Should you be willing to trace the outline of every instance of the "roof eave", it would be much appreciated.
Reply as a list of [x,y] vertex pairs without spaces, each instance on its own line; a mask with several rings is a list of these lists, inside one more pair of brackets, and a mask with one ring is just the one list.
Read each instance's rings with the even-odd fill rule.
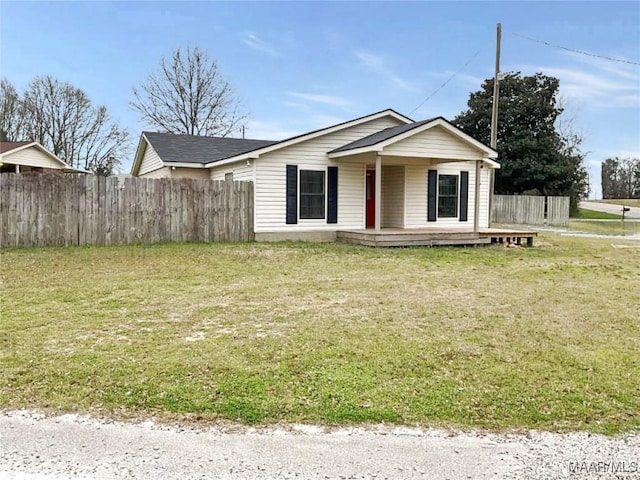
[[134,160],[131,171],[131,176],[136,176],[138,175],[142,160],[146,147],[142,150],[143,140],[145,144],[151,145],[144,132],[142,132],[134,158]]
[[[30,142],[7,151],[2,153],[1,155],[3,156],[15,153],[30,147],[39,145],[38,142]],[[20,142],[15,142],[18,143]]]
[[330,153],[327,154],[330,159],[336,158],[340,158],[367,153],[375,153],[379,154],[382,153],[382,150],[378,144],[375,145],[364,147]]
[[497,162],[488,158],[484,158],[482,161],[487,164],[492,168],[496,169],[500,169],[501,167],[500,163]]
[[206,164],[202,163],[179,162],[163,162],[163,165],[167,167],[186,168],[195,168],[199,169],[206,168]]

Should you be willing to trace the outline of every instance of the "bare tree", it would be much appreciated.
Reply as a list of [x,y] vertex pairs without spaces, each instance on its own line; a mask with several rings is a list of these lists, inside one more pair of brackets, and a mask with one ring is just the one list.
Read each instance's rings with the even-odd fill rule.
[[24,119],[24,137],[39,142],[71,166],[91,171],[98,174],[109,175],[119,164],[121,159],[127,152],[129,136],[128,132],[111,119],[105,106],[94,106],[86,94],[80,89],[47,76],[35,78],[28,86],[23,96],[22,102]]
[[8,80],[3,78],[0,82],[0,141],[18,141],[22,140],[24,119],[22,103],[19,95],[14,86]]
[[140,114],[142,120],[151,126],[167,133],[215,136],[225,136],[237,129],[246,117],[238,113],[238,105],[231,85],[220,75],[216,62],[209,57],[208,53],[197,48],[186,48],[186,54],[179,49],[174,50],[171,60],[161,59],[159,70],[148,75],[146,81],[133,89],[134,100],[130,103],[131,107]]
[[603,198],[616,198],[621,199],[640,198],[640,158],[632,158],[630,157],[622,158],[616,157],[606,159],[602,164],[602,184]]

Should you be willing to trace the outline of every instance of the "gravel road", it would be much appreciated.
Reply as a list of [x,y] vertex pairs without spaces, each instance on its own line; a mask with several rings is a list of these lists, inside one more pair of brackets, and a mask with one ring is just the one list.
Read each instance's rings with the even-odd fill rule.
[[0,479],[51,479],[282,479],[530,479],[582,478],[640,480],[640,433],[613,438],[583,433],[559,434],[537,432],[501,435],[478,432],[451,432],[443,430],[380,426],[333,429],[296,425],[280,428],[261,428],[203,429],[159,425],[149,422],[130,424],[71,415],[52,417],[29,411],[0,412]]

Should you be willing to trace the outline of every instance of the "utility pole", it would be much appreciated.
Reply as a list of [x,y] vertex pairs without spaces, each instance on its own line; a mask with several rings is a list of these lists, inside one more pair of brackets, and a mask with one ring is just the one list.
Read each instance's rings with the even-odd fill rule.
[[491,142],[490,144],[491,148],[496,149],[497,143],[497,130],[498,114],[499,92],[500,57],[501,39],[501,23],[497,23],[497,30],[496,56],[495,67],[494,83],[493,96],[492,110],[491,127]]
[[[497,130],[498,114],[499,92],[500,59],[501,37],[501,23],[497,23],[497,30],[496,55],[495,67],[492,107],[491,127],[490,140],[490,147],[495,150],[497,147]],[[492,210],[495,180],[495,169],[491,169],[490,181],[489,192],[490,190],[489,203],[489,226],[491,226],[492,217]]]

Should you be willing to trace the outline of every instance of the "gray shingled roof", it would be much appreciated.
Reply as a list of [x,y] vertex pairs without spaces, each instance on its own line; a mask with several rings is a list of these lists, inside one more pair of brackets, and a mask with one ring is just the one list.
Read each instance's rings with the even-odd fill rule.
[[383,130],[332,150],[328,153],[334,153],[372,146],[404,133],[441,117],[435,117],[433,118],[409,124],[392,127]]
[[231,138],[196,136],[188,135],[177,135],[168,133],[142,132],[164,163],[170,162],[206,164],[262,148],[279,142],[273,141]]

